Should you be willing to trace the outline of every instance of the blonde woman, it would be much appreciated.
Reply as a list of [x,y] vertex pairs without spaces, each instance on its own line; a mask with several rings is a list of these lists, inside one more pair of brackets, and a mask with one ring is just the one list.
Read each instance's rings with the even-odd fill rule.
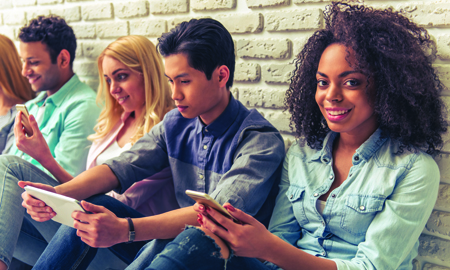
[[[95,128],[95,134],[88,137],[93,141],[87,160],[87,169],[101,164],[106,160],[119,155],[130,148],[134,143],[154,126],[161,121],[167,112],[174,108],[170,93],[170,87],[164,76],[164,68],[162,60],[155,47],[148,39],[142,36],[126,36],[118,39],[110,44],[101,54],[98,59],[99,79],[100,83],[97,97],[97,101],[103,108]],[[121,195],[112,192],[109,194],[144,215],[153,215],[172,210],[179,207],[174,194],[171,171],[167,168],[159,173],[137,183]],[[52,157],[45,157],[53,160],[46,168],[61,184],[74,178],[58,164]],[[47,183],[44,181],[39,181],[39,177],[46,177],[40,175],[30,180],[39,183]],[[98,258],[101,263],[105,268],[105,259]],[[30,221],[36,227],[41,227],[38,222]],[[90,269],[95,268],[95,259]],[[109,257],[106,263],[112,262]],[[22,227],[22,234],[26,233]]]
[[2,153],[7,153],[9,149],[14,142],[14,121],[16,114],[15,105],[23,103],[35,97],[34,94],[26,78],[21,75],[21,62],[16,48],[11,40],[7,37],[0,34],[0,150]]

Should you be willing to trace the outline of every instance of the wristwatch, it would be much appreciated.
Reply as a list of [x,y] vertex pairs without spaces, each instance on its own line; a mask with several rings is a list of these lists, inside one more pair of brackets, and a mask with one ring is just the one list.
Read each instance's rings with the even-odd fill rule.
[[127,220],[129,225],[129,239],[127,243],[131,243],[134,242],[135,238],[135,232],[134,225],[130,217],[126,217]]

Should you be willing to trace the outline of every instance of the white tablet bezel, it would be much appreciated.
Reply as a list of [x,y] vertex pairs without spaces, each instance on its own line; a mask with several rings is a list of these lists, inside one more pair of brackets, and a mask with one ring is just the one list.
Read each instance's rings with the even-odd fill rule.
[[71,216],[72,212],[77,211],[86,212],[82,207],[79,201],[75,199],[59,194],[51,192],[41,189],[30,186],[25,186],[24,189],[32,196],[42,201],[52,208],[56,215],[51,219],[60,223],[68,226],[73,227],[74,220]]

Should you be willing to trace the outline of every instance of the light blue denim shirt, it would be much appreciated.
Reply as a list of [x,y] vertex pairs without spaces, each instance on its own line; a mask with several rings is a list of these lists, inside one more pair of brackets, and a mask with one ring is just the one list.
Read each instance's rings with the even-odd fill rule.
[[308,253],[335,261],[338,269],[377,269],[381,270],[402,269],[412,269],[412,260],[416,257],[419,243],[418,239],[431,213],[437,197],[440,176],[438,167],[432,157],[420,151],[412,152],[405,149],[402,154],[395,154],[398,150],[398,142],[381,136],[379,128],[366,142],[359,147],[353,157],[353,165],[346,180],[329,195],[322,216],[315,207],[319,197],[328,191],[335,177],[332,167],[333,160],[332,156],[333,142],[338,133],[331,132],[325,137],[322,150],[315,150],[297,143],[290,148],[285,159],[279,193],[269,227],[270,231],[289,243]]

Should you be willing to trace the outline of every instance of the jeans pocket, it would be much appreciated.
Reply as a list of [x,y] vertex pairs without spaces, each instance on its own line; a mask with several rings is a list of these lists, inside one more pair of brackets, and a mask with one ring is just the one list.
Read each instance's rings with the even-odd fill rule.
[[310,222],[306,216],[304,208],[305,198],[305,187],[291,186],[290,186],[286,193],[286,195],[288,199],[291,203],[294,215],[301,227],[302,226],[306,224]]
[[344,207],[340,225],[342,229],[356,236],[360,236],[365,234],[369,226],[377,213],[383,209],[384,204],[386,197],[382,195],[353,194],[350,194],[347,198],[346,202]]

